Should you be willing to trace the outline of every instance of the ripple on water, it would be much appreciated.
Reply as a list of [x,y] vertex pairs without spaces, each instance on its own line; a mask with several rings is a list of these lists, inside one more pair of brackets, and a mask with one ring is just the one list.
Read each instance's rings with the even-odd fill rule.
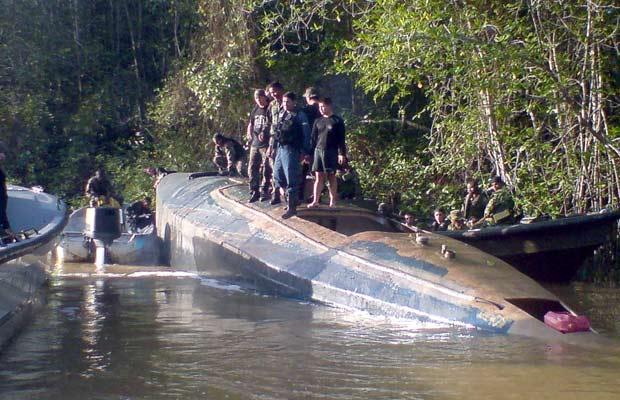
[[[55,276],[49,291],[47,304],[31,325],[0,356],[0,391],[3,399],[176,399],[220,398],[293,399],[453,399],[473,398],[480,399],[565,398],[614,399],[620,397],[617,373],[620,368],[620,356],[615,351],[595,351],[567,346],[552,346],[531,339],[490,334],[425,322],[381,318],[311,303],[260,295],[236,283],[193,274],[176,275],[165,270],[156,272],[126,267],[106,270],[112,275],[93,275],[78,268]],[[600,306],[597,300],[583,305],[595,308]],[[70,273],[86,273],[81,277]],[[583,299],[592,299],[580,292]]]

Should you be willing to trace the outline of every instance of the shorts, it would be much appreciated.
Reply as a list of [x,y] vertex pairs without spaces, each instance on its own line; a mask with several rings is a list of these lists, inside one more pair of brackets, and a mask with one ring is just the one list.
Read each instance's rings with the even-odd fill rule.
[[326,150],[316,148],[314,154],[314,158],[312,167],[312,171],[314,172],[335,173],[337,169],[338,165],[338,153],[337,149],[326,149]]

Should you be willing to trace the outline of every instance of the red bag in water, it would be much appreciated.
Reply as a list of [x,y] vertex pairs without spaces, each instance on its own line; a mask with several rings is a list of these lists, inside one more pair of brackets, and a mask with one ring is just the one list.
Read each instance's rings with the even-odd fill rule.
[[545,324],[563,333],[567,333],[585,331],[590,331],[590,323],[587,317],[573,315],[568,312],[559,312],[549,311],[544,316],[544,320]]

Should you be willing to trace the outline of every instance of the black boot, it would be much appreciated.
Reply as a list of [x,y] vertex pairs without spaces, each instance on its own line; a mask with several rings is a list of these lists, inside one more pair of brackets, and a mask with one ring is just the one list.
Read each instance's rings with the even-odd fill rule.
[[287,219],[297,215],[296,209],[297,203],[297,197],[295,196],[289,196],[288,195],[286,212],[282,215],[282,219]]
[[260,196],[259,191],[253,191],[252,190],[250,200],[249,198],[248,203],[253,203],[259,200]]
[[270,202],[271,205],[276,205],[281,203],[281,200],[280,193],[279,189],[276,189],[273,194],[273,198]]

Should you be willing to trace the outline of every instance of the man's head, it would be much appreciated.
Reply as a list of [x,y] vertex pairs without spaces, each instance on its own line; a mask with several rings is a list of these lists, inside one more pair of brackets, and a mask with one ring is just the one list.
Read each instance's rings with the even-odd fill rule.
[[95,177],[99,179],[105,177],[105,170],[104,172],[103,168],[98,168],[95,172]]
[[292,92],[288,92],[283,95],[282,100],[282,104],[285,110],[289,111],[289,112],[294,110],[296,105],[296,95]]
[[499,190],[505,186],[504,182],[500,176],[494,176],[491,181],[491,184],[494,190]]
[[155,176],[157,173],[156,169],[153,167],[147,167],[142,170],[150,176]]
[[414,216],[412,213],[407,212],[406,214],[405,212],[404,218],[405,224],[408,226],[413,226],[415,221],[415,217]]
[[331,116],[333,114],[333,110],[332,99],[329,97],[325,97],[319,100],[319,110],[322,116],[327,117]]
[[256,89],[254,93],[254,97],[255,103],[261,108],[266,108],[269,102],[269,99],[264,89]]
[[268,90],[271,97],[275,99],[279,102],[282,102],[282,97],[284,92],[284,88],[282,84],[277,81],[273,81],[275,82],[270,83],[268,87]]
[[474,178],[470,178],[466,180],[467,189],[467,193],[470,194],[470,195],[479,193],[479,188],[477,180],[473,179]]
[[318,90],[314,87],[308,87],[305,92],[303,97],[304,97],[308,105],[309,104],[314,104],[318,102],[319,100],[319,94]]
[[442,223],[445,221],[446,217],[446,213],[444,209],[442,208],[438,208],[434,210],[434,218],[437,223]]
[[223,145],[224,141],[224,136],[220,133],[216,133],[213,137],[213,143],[218,146],[219,146]]

